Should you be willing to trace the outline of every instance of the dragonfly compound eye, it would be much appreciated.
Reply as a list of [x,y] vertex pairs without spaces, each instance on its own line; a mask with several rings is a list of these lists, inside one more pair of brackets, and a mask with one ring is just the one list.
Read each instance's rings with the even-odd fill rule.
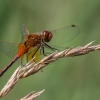
[[49,42],[52,38],[53,35],[52,34],[50,31],[43,31],[42,35],[43,39],[45,42]]

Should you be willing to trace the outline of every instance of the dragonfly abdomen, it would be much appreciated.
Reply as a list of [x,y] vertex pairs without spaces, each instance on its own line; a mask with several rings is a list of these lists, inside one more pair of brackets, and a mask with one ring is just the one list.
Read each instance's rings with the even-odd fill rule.
[[10,67],[19,57],[20,56],[17,56],[13,58],[8,64],[8,65],[3,68],[0,72],[0,78]]

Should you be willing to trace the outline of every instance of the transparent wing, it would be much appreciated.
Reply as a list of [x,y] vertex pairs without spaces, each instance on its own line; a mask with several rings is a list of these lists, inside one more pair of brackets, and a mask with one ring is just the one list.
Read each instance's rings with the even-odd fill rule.
[[7,43],[9,42],[0,41],[0,51],[6,55],[11,58],[13,58],[13,57],[18,49],[17,46],[17,44]]
[[[12,58],[15,54],[18,49],[18,44],[12,43],[1,41],[0,42],[0,51],[7,55],[8,57]],[[24,23],[22,25],[22,43],[26,38],[27,40],[27,36],[29,33],[27,29],[26,30]]]
[[80,30],[79,29],[77,26],[73,25],[72,26],[68,26],[60,29],[51,31],[53,35],[53,36],[50,42],[48,42],[48,44],[53,45],[59,45],[60,46],[67,43],[73,39],[78,35]]
[[25,41],[26,40],[28,35],[29,35],[29,32],[26,28],[24,23],[22,23],[22,39],[21,43]]

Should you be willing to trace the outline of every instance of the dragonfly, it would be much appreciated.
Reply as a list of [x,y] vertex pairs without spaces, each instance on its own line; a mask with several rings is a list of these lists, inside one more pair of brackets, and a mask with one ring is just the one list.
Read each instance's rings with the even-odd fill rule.
[[[1,70],[0,71],[0,76],[1,76],[14,64],[12,63],[16,62],[19,58],[21,62],[21,66],[22,64],[23,57],[26,53],[26,58],[28,63],[33,57],[35,57],[34,61],[37,62],[38,62],[41,55],[46,56],[48,54],[47,51],[53,51],[53,52],[57,50],[59,50],[59,48],[56,48],[57,46],[60,47],[64,44],[68,43],[70,41],[76,37],[79,33],[79,28],[75,25],[68,26],[60,29],[50,31],[46,30],[42,31],[43,32],[38,32],[30,34],[27,28],[26,28],[24,23],[22,23],[22,39],[20,43],[18,44],[18,48],[16,53],[15,54],[15,55],[9,63]],[[12,49],[16,46],[15,45],[7,42],[1,41],[0,42],[0,51],[4,53],[10,57],[14,53],[15,49],[16,48]]]

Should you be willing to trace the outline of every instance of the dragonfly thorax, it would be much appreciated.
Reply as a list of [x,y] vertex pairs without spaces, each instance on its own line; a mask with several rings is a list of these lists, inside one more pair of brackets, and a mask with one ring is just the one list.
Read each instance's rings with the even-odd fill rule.
[[28,49],[32,47],[39,46],[41,45],[42,40],[41,35],[37,34],[29,34],[28,39],[24,42],[24,46]]

